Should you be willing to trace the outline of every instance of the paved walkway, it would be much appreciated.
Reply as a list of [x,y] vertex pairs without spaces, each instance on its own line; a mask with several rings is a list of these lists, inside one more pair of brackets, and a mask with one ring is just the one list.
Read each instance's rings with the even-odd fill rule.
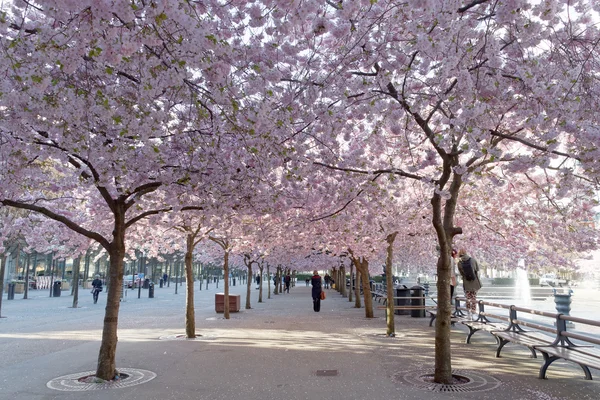
[[600,391],[600,372],[593,369],[594,381],[585,381],[580,367],[566,363],[563,371],[550,367],[549,380],[538,380],[539,360],[528,358],[529,351],[518,346],[506,346],[501,359],[494,359],[494,339],[488,334],[475,335],[471,345],[464,344],[466,330],[461,326],[453,327],[451,335],[454,372],[472,378],[472,384],[463,387],[455,386],[447,392],[433,391],[418,377],[431,372],[434,365],[434,329],[428,326],[429,319],[396,316],[397,338],[385,338],[385,318],[379,309],[374,319],[364,319],[364,309],[354,309],[353,304],[331,289],[320,313],[313,313],[309,288],[300,283],[288,294],[264,296],[264,303],[257,303],[258,291],[252,286],[252,310],[244,310],[245,286],[232,287],[232,293],[242,294],[242,311],[225,320],[214,311],[214,294],[221,291],[211,283],[208,290],[199,291],[196,283],[196,331],[203,336],[197,340],[164,340],[184,333],[185,286],[178,287],[179,294],[174,294],[174,283],[168,288],[155,288],[155,299],[148,299],[148,290],[142,290],[142,297],[137,299],[137,290],[129,290],[126,301],[121,304],[116,367],[146,370],[155,373],[157,378],[136,386],[90,391],[59,391],[46,387],[47,382],[60,376],[95,370],[104,312],[105,292],[95,306],[88,290],[81,290],[80,309],[69,308],[73,299],[64,292],[57,298],[48,298],[49,291],[30,291],[30,300],[22,300],[22,294],[9,302],[4,298],[0,323],[0,399],[48,400],[53,399],[120,399],[143,400],[230,399],[234,400],[357,399],[499,399],[519,400],[598,399]]

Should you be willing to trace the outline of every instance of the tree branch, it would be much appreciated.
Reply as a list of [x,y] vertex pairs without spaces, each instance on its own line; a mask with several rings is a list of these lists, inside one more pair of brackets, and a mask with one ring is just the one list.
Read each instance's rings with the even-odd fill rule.
[[107,250],[108,250],[110,244],[108,240],[98,233],[85,229],[73,221],[46,208],[22,202],[5,199],[0,201],[3,205],[16,208],[29,210],[37,212],[55,221],[62,223],[70,229],[97,242]]

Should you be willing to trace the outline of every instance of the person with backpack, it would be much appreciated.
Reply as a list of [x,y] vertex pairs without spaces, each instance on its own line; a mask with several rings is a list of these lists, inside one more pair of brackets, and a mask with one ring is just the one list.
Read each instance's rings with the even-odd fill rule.
[[458,265],[458,269],[463,281],[463,286],[466,298],[466,307],[468,311],[468,320],[475,320],[477,301],[476,295],[478,290],[482,287],[479,277],[479,266],[477,260],[469,255],[465,249],[460,249],[458,253],[459,258]]

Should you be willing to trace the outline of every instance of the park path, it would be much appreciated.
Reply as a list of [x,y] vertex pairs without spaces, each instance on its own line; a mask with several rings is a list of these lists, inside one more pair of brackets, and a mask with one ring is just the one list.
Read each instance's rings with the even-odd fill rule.
[[[446,392],[431,391],[415,383],[415,376],[430,373],[434,363],[434,330],[428,326],[429,319],[396,316],[397,338],[385,338],[385,319],[379,309],[374,319],[364,319],[364,312],[331,289],[320,313],[313,312],[309,288],[302,283],[287,294],[264,296],[264,303],[257,303],[258,290],[252,288],[252,309],[234,313],[228,321],[214,311],[214,294],[222,290],[213,286],[200,291],[196,283],[195,299],[197,332],[203,336],[195,340],[168,340],[184,333],[185,285],[178,287],[178,294],[174,294],[174,283],[168,288],[155,288],[155,299],[149,299],[147,289],[137,298],[137,290],[130,290],[120,309],[117,367],[147,370],[156,374],[156,378],[139,385],[115,389],[78,392],[61,392],[46,387],[47,382],[57,377],[95,369],[104,312],[103,296],[95,306],[88,291],[83,290],[79,309],[69,308],[72,301],[65,291],[60,298],[48,298],[48,293],[30,293],[31,300],[4,300],[0,332],[0,399],[142,399],[146,400],[183,399],[238,399],[242,400],[299,399],[507,399],[596,399],[600,389],[596,381],[584,381],[580,369],[568,365],[564,372],[551,373],[548,381],[536,379],[540,361],[528,358],[529,352],[516,346],[505,349],[501,359],[494,359],[494,339],[488,335],[474,336],[472,345],[464,345],[465,331],[461,325],[452,329],[453,369],[480,380],[479,388]],[[245,286],[231,287],[233,293],[241,294],[244,307]],[[600,373],[593,371],[595,378],[600,379]]]

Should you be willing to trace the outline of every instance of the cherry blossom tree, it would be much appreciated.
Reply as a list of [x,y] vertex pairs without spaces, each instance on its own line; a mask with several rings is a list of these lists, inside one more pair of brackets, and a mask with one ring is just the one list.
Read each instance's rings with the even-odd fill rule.
[[[197,188],[216,179],[225,187],[242,171],[238,166],[239,154],[233,151],[222,154],[224,143],[240,147],[235,134],[245,132],[234,114],[240,107],[239,79],[232,79],[230,56],[240,48],[227,43],[244,18],[243,4],[239,14],[217,2],[199,4],[182,1],[161,3],[84,1],[79,3],[40,0],[36,4],[19,0],[2,21],[2,79],[0,107],[2,111],[0,135],[3,166],[0,200],[2,205],[38,212],[99,243],[110,257],[110,285],[96,377],[110,381],[117,373],[115,357],[120,290],[122,278],[126,231],[142,219],[180,207],[176,197],[183,187]],[[72,211],[87,208],[86,219],[80,219]],[[211,13],[219,18],[206,18]],[[221,129],[226,121],[229,128]]]
[[[303,94],[303,104],[311,104],[312,119],[308,114],[302,122],[308,127],[302,143],[312,151],[301,153],[308,161],[331,171],[366,175],[369,179],[384,174],[420,181],[430,186],[431,217],[441,251],[437,267],[440,305],[436,329],[435,382],[451,383],[449,286],[450,278],[449,258],[454,237],[464,231],[454,221],[461,188],[502,165],[512,172],[541,169],[552,170],[562,187],[568,182],[597,181],[597,132],[598,86],[594,77],[598,61],[597,46],[598,31],[590,15],[599,10],[586,1],[525,2],[457,1],[377,1],[333,2],[304,4],[296,13],[284,14],[273,33],[279,53],[295,46],[295,61],[279,67],[287,73],[286,82],[296,83]],[[301,171],[303,161],[297,156],[293,168]]]

